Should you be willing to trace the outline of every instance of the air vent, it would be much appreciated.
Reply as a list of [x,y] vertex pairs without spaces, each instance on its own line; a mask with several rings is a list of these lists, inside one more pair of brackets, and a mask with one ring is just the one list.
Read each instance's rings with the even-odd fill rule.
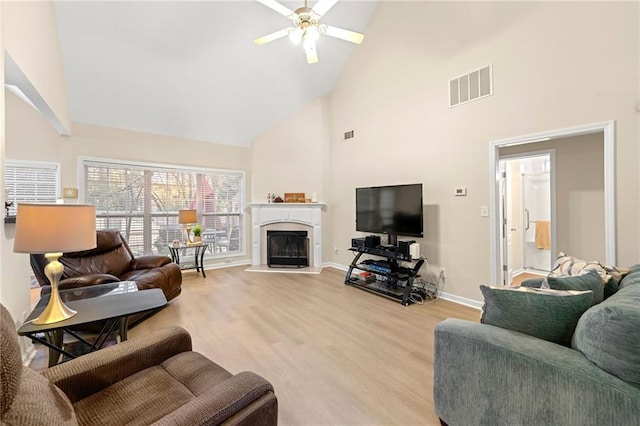
[[449,85],[449,93],[450,107],[452,107],[485,97],[493,94],[492,87],[492,65],[487,66],[450,80]]
[[354,131],[352,130],[344,133],[344,138],[345,140],[350,139],[354,137]]

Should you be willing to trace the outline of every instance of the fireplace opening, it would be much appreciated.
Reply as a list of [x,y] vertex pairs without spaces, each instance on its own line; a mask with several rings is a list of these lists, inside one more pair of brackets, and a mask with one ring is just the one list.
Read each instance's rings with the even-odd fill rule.
[[300,268],[309,266],[309,259],[308,250],[309,240],[307,231],[271,231],[267,230],[267,263],[269,267],[295,267]]

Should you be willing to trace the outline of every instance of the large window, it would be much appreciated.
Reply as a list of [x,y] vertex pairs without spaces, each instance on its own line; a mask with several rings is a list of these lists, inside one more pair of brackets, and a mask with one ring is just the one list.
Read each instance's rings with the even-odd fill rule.
[[184,227],[178,223],[178,210],[183,209],[197,209],[199,222],[204,229],[202,237],[209,245],[207,252],[209,256],[220,256],[242,253],[243,227],[244,171],[234,171],[174,168],[92,160],[83,160],[85,202],[96,205],[97,228],[118,228],[135,254],[169,254],[168,245],[175,240],[185,241],[186,235]]
[[57,163],[7,160],[5,163],[4,178],[5,199],[12,204],[9,208],[9,215],[16,215],[17,203],[55,203],[58,197],[59,179],[59,168]]

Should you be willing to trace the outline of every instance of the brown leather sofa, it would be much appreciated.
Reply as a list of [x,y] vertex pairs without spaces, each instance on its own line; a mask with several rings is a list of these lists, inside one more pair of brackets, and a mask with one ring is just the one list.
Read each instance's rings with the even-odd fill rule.
[[0,372],[0,424],[5,425],[122,425],[126,424],[147,425],[247,425],[264,426],[277,425],[278,404],[272,385],[262,377],[252,372],[243,372],[233,375],[202,355],[192,351],[191,338],[185,330],[179,327],[163,329],[142,337],[132,339],[69,361],[38,373],[22,365],[20,350],[13,320],[4,306],[0,305],[0,352],[2,356]]
[[[64,266],[64,272],[60,282],[60,289],[72,288],[121,281],[135,281],[140,290],[152,288],[161,288],[167,300],[171,300],[180,294],[181,290],[182,277],[180,267],[171,261],[168,256],[150,255],[135,257],[125,240],[117,229],[97,230],[97,247],[91,250],[69,253],[65,253],[59,260]],[[41,292],[47,294],[50,290],[50,283],[44,272],[44,268],[48,262],[44,255],[31,254],[31,265],[37,280],[43,288]]]

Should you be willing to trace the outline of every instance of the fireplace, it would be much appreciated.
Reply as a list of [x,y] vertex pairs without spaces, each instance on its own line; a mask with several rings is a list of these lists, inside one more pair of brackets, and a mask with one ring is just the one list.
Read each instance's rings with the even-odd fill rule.
[[267,230],[267,265],[270,267],[278,266],[279,267],[295,267],[300,268],[309,266],[309,240],[307,231],[279,230]]
[[280,271],[293,272],[313,271],[309,273],[319,273],[322,269],[322,211],[325,205],[324,203],[251,203],[251,213],[252,229],[251,236],[252,258],[252,266],[261,271],[277,271],[277,268],[268,268],[267,263],[267,231],[306,231],[308,239],[307,255],[309,264],[309,268],[284,268]]

